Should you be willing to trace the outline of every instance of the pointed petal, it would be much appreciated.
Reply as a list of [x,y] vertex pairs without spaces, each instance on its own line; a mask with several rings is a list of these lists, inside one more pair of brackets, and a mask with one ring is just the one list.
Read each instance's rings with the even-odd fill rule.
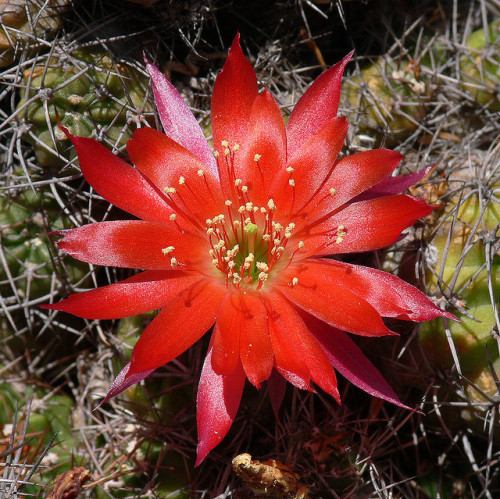
[[413,173],[403,176],[388,177],[353,199],[354,202],[371,199],[379,197],[393,195],[401,193],[413,185],[421,181],[432,169],[435,165],[432,165],[421,169]]
[[213,326],[217,312],[225,292],[225,287],[217,284],[206,278],[199,278],[195,283],[179,292],[161,311],[149,326],[143,332],[133,350],[129,375],[148,370],[157,368],[171,361],[192,345],[206,332]]
[[330,361],[336,370],[352,383],[369,394],[387,401],[406,409],[413,410],[401,402],[397,395],[373,364],[368,360],[359,348],[347,334],[337,329],[330,327],[318,320],[311,317],[311,322],[307,321],[308,325]]
[[115,319],[140,314],[161,308],[165,305],[184,288],[192,284],[199,277],[186,274],[180,271],[146,271],[117,283],[92,290],[71,295],[66,299],[54,304],[42,305],[40,308],[63,311],[86,319]]
[[249,118],[249,123],[246,140],[242,143],[239,151],[235,154],[236,178],[241,178],[244,184],[249,187],[249,197],[256,206],[264,206],[268,201],[270,188],[278,173],[285,170],[286,154],[286,139],[285,128],[282,113],[277,103],[267,89],[258,95],[253,104]]
[[146,68],[151,78],[156,106],[166,135],[176,142],[182,145],[200,159],[213,174],[216,174],[216,164],[210,147],[198,122],[174,86],[170,83],[165,75],[160,72],[158,68],[146,59]]
[[[60,249],[78,259],[92,264],[154,270],[166,270],[171,268],[171,257],[177,258],[181,270],[183,265],[196,266],[206,265],[206,255],[210,248],[207,242],[186,232],[182,233],[174,223],[164,223],[140,221],[132,221],[122,221],[100,222],[61,232],[63,239],[57,243]],[[173,246],[175,250],[165,255],[162,249]]]
[[287,125],[287,147],[289,158],[293,155],[309,137],[316,134],[331,119],[337,115],[340,97],[341,85],[341,81],[344,69],[352,56],[352,52],[337,64],[320,75],[298,101],[291,115]]
[[285,395],[286,387],[286,383],[285,378],[280,375],[277,370],[273,370],[270,376],[267,381],[270,399],[274,414],[277,420],[279,421],[279,410]]
[[217,316],[217,321],[212,338],[213,351],[212,352],[212,365],[215,372],[221,375],[228,375],[232,373],[240,363],[240,337],[234,312],[234,307],[230,305],[233,295],[229,293],[223,300]]
[[162,198],[141,174],[138,170],[119,158],[100,143],[92,139],[71,135],[62,125],[61,128],[76,148],[82,173],[87,181],[95,190],[98,194],[117,207],[145,220],[160,221],[168,219],[172,211]]
[[246,293],[248,294],[238,293],[235,298],[231,303],[234,308],[235,328],[239,332],[240,342],[240,357],[242,365],[247,377],[252,384],[260,389],[260,384],[270,376],[274,362],[273,351],[269,334],[267,320],[267,312],[260,296],[257,294]]
[[197,419],[199,443],[197,449],[197,460],[195,466],[199,465],[210,451],[225,437],[230,428],[238,410],[245,381],[245,374],[240,364],[230,376],[224,376],[216,374],[211,363],[211,348],[209,348],[201,374],[197,397]]
[[214,143],[214,149],[223,154],[224,148],[220,141],[227,140],[231,148],[236,144],[242,144],[246,136],[250,113],[255,99],[258,94],[257,80],[254,69],[243,54],[239,42],[239,34],[234,40],[223,68],[216,79],[212,95],[212,123]]
[[[131,160],[142,174],[152,182],[160,192],[164,193],[166,188],[174,188],[175,192],[166,195],[167,199],[172,202],[176,213],[182,217],[186,214],[195,217],[203,226],[207,217],[220,213],[224,206],[221,196],[218,177],[209,171],[199,159],[185,148],[160,132],[151,128],[142,128],[135,131],[132,138],[127,142],[127,149]],[[176,205],[181,209],[175,210]],[[198,174],[203,171],[203,175]]]
[[[286,167],[293,171],[282,170],[273,187],[273,197],[277,206],[276,217],[281,214],[296,213],[310,201],[314,202],[318,192],[327,180],[333,169],[346,137],[348,129],[348,123],[344,117],[334,117],[317,133],[304,142],[291,158],[289,156]],[[294,182],[293,186],[288,182],[291,178]]]
[[453,315],[440,309],[418,289],[392,274],[375,269],[328,259],[310,259],[308,264],[312,270],[328,281],[333,282],[338,286],[351,291],[365,300],[376,309],[381,316],[414,321],[424,321],[443,316],[453,320],[457,320]]
[[[340,403],[340,399],[334,370],[321,348],[298,314],[296,309],[287,299],[282,297],[278,292],[266,298],[270,308],[269,315],[269,328],[275,350],[276,368],[284,377],[300,388],[310,389],[309,384],[309,378],[311,379]],[[288,379],[288,373],[295,377]]]
[[[336,165],[330,177],[318,197],[321,201],[310,215],[312,219],[320,218],[321,214],[329,213],[386,178],[393,172],[403,158],[398,152],[385,149],[374,149],[342,158]],[[333,195],[329,194],[331,189],[335,190]]]
[[[428,205],[422,200],[405,195],[397,195],[373,199],[350,204],[323,222],[304,230],[295,237],[299,239],[303,239],[306,245],[301,255],[313,255],[317,256],[370,251],[376,250],[394,243],[399,237],[403,230],[413,225],[417,220],[430,214],[434,208]],[[340,225],[346,234],[341,240],[337,240],[337,232]]]
[[125,365],[125,366],[120,372],[115,379],[112,384],[105,398],[99,403],[98,408],[105,403],[110,399],[121,393],[131,386],[141,381],[151,374],[155,370],[153,369],[136,373],[128,377],[127,375],[130,369],[130,362]]
[[378,336],[395,334],[385,326],[379,313],[365,300],[350,290],[337,285],[333,282],[323,272],[323,267],[310,260],[304,260],[290,268],[290,274],[298,278],[298,283],[294,286],[282,285],[280,289],[284,296],[298,307],[325,322],[333,326],[351,333],[366,336]]

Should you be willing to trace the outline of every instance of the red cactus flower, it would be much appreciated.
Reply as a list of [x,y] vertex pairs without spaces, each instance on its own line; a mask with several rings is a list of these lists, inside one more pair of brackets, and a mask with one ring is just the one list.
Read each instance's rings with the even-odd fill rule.
[[200,379],[197,402],[199,440],[197,464],[225,437],[237,412],[246,377],[258,389],[266,379],[275,410],[282,400],[285,379],[300,389],[312,390],[311,381],[340,401],[334,369],[372,395],[402,406],[397,395],[347,334],[375,336],[392,335],[381,317],[418,321],[451,315],[439,309],[417,289],[388,273],[339,261],[339,254],[370,251],[387,246],[400,238],[402,231],[433,210],[424,201],[400,193],[423,176],[426,169],[406,177],[390,177],[402,158],[399,153],[379,148],[339,159],[348,126],[345,118],[337,116],[342,74],[350,55],[316,79],[296,105],[285,128],[281,110],[267,89],[259,93],[255,72],[242,53],[237,36],[214,86],[212,101],[213,152],[197,122],[173,86],[151,63],[147,65],[165,134],[150,128],[137,129],[126,146],[133,167],[93,140],[67,134],[77,150],[82,173],[93,188],[107,200],[141,220],[100,222],[61,232],[60,249],[87,263],[146,270],[121,282],[70,296],[59,303],[44,306],[91,319],[112,319],[162,309],[137,341],[132,357],[113,384],[106,400],[141,380],[185,351],[213,326],[213,332]]

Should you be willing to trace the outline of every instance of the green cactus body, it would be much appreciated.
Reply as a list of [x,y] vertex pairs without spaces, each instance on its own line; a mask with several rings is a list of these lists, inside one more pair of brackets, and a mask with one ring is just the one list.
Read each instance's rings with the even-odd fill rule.
[[[12,281],[16,288],[16,293],[23,298],[29,299],[36,298],[46,295],[50,292],[52,280],[58,268],[63,262],[54,252],[49,240],[45,235],[49,230],[61,230],[73,226],[63,215],[52,200],[40,194],[36,196],[31,190],[27,190],[12,199],[5,197],[0,198],[0,243],[5,260],[0,267],[0,289],[5,297],[12,294]],[[88,272],[88,266],[72,259],[64,259],[65,269],[64,273],[72,283],[82,282]]]
[[387,131],[386,142],[394,144],[408,137],[418,126],[418,122],[425,116],[427,95],[425,85],[418,79],[418,74],[410,61],[403,61],[399,64],[393,61],[389,62],[382,58],[378,58],[375,62],[362,69],[360,74],[352,77],[343,84],[343,104],[349,109],[359,109],[359,131],[374,137],[380,141]]
[[462,72],[463,89],[477,102],[481,105],[486,107],[492,112],[496,112],[500,111],[500,20],[496,20],[487,27],[488,37],[488,45],[486,42],[485,29],[480,29],[472,33],[466,42],[467,51],[460,59],[460,68]]
[[1,0],[0,5],[0,67],[11,65],[26,47],[30,53],[30,48],[35,48],[39,41],[50,40],[55,34],[61,24],[61,14],[70,3],[70,0]]
[[[491,273],[489,278],[486,263],[485,244],[477,236],[473,236],[472,246],[461,261],[472,230],[481,215],[481,205],[477,193],[469,192],[467,197],[460,204],[454,226],[453,221],[459,198],[455,197],[445,210],[445,221],[440,226],[431,243],[437,251],[436,266],[427,276],[428,285],[431,291],[438,291],[438,276],[442,273],[442,289],[446,292],[455,276],[456,280],[451,292],[458,293],[458,299],[473,319],[464,314],[455,313],[462,322],[450,322],[449,326],[458,355],[463,374],[492,396],[497,392],[490,369],[486,349],[487,345],[494,364],[499,371],[500,362],[496,340],[491,333],[496,323],[488,286],[488,279],[490,278],[496,301],[500,294],[500,255],[493,255]],[[451,366],[453,362],[442,320],[436,320],[421,325],[420,337],[427,359],[435,366]],[[498,229],[500,221],[500,205],[492,198],[486,207],[477,231],[486,230],[495,233]],[[450,243],[447,251],[445,251],[450,231],[452,231]],[[476,397],[477,391],[471,390],[469,395]],[[500,183],[493,188],[499,189]]]
[[[75,159],[76,152],[64,134],[57,126],[57,113],[62,123],[72,134],[103,140],[109,147],[121,148],[131,136],[133,117],[140,119],[144,112],[151,112],[152,108],[147,99],[148,80],[133,67],[123,64],[115,64],[108,56],[101,52],[93,52],[80,49],[72,52],[70,56],[64,55],[52,56],[44,66],[38,66],[24,74],[24,84],[27,89],[18,105],[18,109],[22,109],[27,122],[31,125],[31,130],[24,138],[34,144],[38,164],[47,167],[61,167],[67,162],[63,159]],[[34,97],[42,95],[46,97],[28,101]]]

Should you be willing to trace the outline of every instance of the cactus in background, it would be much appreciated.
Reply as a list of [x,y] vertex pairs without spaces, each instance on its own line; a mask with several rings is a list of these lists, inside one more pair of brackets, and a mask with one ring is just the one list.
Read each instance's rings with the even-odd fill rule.
[[121,63],[114,63],[110,57],[102,52],[96,52],[84,49],[73,50],[70,55],[63,53],[50,57],[43,66],[38,66],[25,72],[23,83],[26,88],[18,105],[31,127],[29,134],[23,137],[34,144],[36,157],[39,164],[46,167],[59,167],[65,165],[67,161],[60,157],[58,153],[69,159],[75,158],[76,154],[65,135],[57,126],[57,112],[63,125],[72,133],[80,136],[97,138],[118,149],[124,145],[130,137],[135,123],[142,119],[144,113],[152,110],[147,98],[148,79],[132,66]]
[[373,137],[379,143],[386,133],[386,143],[393,145],[409,136],[418,126],[419,121],[425,116],[426,112],[427,91],[424,82],[420,80],[418,68],[414,61],[404,60],[397,62],[384,57],[380,57],[371,64],[363,68],[360,73],[349,78],[343,85],[343,106],[350,110],[357,109],[359,116],[358,131]]
[[[65,229],[72,226],[71,222],[63,215],[54,199],[40,193],[36,195],[32,190],[28,189],[10,198],[6,196],[0,198],[0,234],[1,248],[3,255],[0,266],[0,289],[5,297],[12,295],[12,287],[16,288],[14,293],[23,301],[41,297],[47,295],[50,291],[53,279],[57,277],[57,270],[63,262],[56,254],[45,234],[50,231]],[[67,264],[64,269],[64,275],[74,283],[81,283],[88,271],[88,267],[71,259],[63,259]]]
[[[497,341],[492,333],[496,326],[494,302],[498,306],[500,291],[500,256],[492,241],[499,236],[500,218],[500,180],[493,178],[489,186],[471,188],[463,187],[468,182],[463,169],[450,178],[449,187],[458,187],[437,219],[437,227],[429,235],[427,286],[432,293],[456,297],[460,310],[456,315],[463,321],[449,324],[451,333],[463,374],[490,396],[494,396],[498,392],[490,367],[486,349],[488,348],[495,370],[500,373],[500,362]],[[435,320],[421,326],[419,335],[427,358],[433,366],[452,366],[453,360],[442,320]],[[478,392],[470,387],[466,390],[472,400],[478,400]],[[484,197],[484,192],[490,192],[489,197]]]
[[51,40],[61,24],[61,15],[69,4],[71,0],[0,0],[0,67],[8,66],[23,54],[28,54],[42,41]]
[[500,112],[500,20],[496,20],[488,25],[486,29],[482,28],[472,33],[469,37],[466,42],[467,51],[460,57],[460,68],[462,72],[463,89],[477,102],[492,112]]

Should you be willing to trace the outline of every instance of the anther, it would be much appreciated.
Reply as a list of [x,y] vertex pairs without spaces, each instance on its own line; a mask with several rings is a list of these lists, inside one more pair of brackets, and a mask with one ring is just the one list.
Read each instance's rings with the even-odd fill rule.
[[[198,176],[204,176],[204,172],[201,168],[199,171],[198,169],[198,173],[197,171]],[[214,154],[215,156],[215,153]]]
[[230,150],[227,146],[224,150],[224,155],[227,156],[230,154]]
[[240,146],[239,144],[235,144],[233,147],[233,151],[236,152],[239,150]]
[[226,200],[225,203],[226,206],[230,206],[232,205],[232,201],[228,200]]
[[168,194],[172,194],[176,193],[176,189],[173,187],[165,187],[164,190],[164,192]]
[[292,286],[296,286],[297,285],[299,281],[297,277],[294,277],[292,280]]
[[214,151],[213,154],[215,158],[219,158],[220,155],[218,151]]
[[173,250],[174,252],[175,247],[173,246],[169,246],[167,247],[162,249],[162,253],[166,255],[172,252]]
[[267,204],[267,205],[269,209],[269,210],[274,211],[276,210],[276,206],[273,200],[274,199],[269,199],[269,200]]
[[177,215],[175,214],[171,214],[169,218],[171,222],[172,221],[175,221],[177,217]]
[[293,179],[289,179],[288,183],[289,183],[290,186],[294,187],[295,185],[295,180]]
[[296,170],[292,167],[287,167],[286,170],[288,173],[291,173],[295,171]]
[[255,154],[254,159],[255,162],[257,162],[261,159],[261,155],[259,154]]
[[179,178],[179,185],[181,185],[185,184],[185,177],[181,176]]
[[172,267],[175,268],[178,264],[178,263],[177,259],[173,257],[170,262]]
[[336,189],[334,188],[330,188],[329,191],[330,195],[333,195],[331,196],[335,195],[336,191]]

